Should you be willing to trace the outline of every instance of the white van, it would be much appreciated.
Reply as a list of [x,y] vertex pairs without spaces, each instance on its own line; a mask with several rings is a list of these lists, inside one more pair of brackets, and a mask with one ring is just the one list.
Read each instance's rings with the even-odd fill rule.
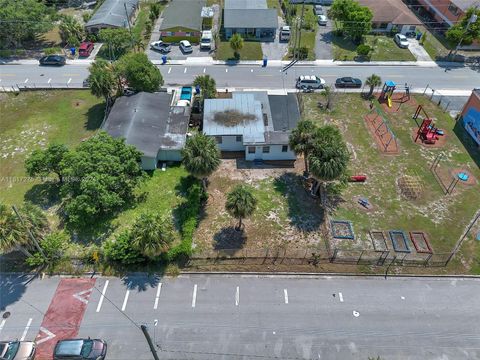
[[200,44],[200,49],[203,50],[210,50],[212,49],[212,45],[213,37],[212,32],[208,30],[209,31],[202,31],[202,34]]
[[279,37],[280,41],[289,41],[291,35],[290,26],[282,26],[280,29],[280,33]]

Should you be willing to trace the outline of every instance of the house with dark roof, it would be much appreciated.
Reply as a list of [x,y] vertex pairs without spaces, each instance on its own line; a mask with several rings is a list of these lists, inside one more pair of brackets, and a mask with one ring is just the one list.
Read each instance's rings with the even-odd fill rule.
[[291,130],[295,128],[300,118],[298,102],[295,94],[281,95],[269,95],[263,91],[253,92],[233,92],[231,98],[221,99],[206,99],[204,103],[203,131],[206,135],[214,137],[221,151],[225,153],[231,152],[242,153],[246,160],[287,161],[294,161],[296,158],[295,154],[289,146],[289,137]]
[[130,26],[133,23],[139,7],[139,0],[105,0],[99,8],[95,12],[85,26],[86,30],[91,33],[97,33],[99,30],[107,28],[128,28],[128,21],[130,21]]
[[115,102],[102,128],[112,136],[125,138],[127,144],[133,145],[143,153],[142,160],[142,169],[147,170],[152,170],[156,168],[159,161],[181,161],[181,150],[185,144],[190,115],[190,107],[172,105],[173,94],[161,93],[151,93],[141,92],[133,95],[120,97]]
[[238,33],[246,40],[250,39],[272,41],[275,37],[276,31],[278,27],[278,17],[277,10],[268,8],[266,0],[225,0],[223,14],[223,27],[225,32],[225,36],[228,40],[233,34]]
[[178,42],[182,40],[187,40],[193,43],[198,43],[200,40],[202,28],[202,8],[206,5],[206,0],[172,0],[164,10],[162,22],[160,26],[160,38],[167,42]]

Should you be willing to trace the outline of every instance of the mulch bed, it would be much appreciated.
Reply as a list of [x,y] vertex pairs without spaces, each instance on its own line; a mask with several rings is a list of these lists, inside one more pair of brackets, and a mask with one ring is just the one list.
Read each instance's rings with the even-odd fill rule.
[[386,251],[389,249],[388,248],[385,235],[383,231],[370,231],[370,236],[372,240],[373,248],[374,246],[375,251]]
[[378,134],[377,134],[375,130],[380,124],[380,119],[376,113],[371,113],[364,116],[365,123],[372,137],[375,141],[379,150],[384,154],[393,155],[398,155],[399,153],[398,138],[396,142],[393,139],[389,144],[386,148],[385,145],[390,139],[391,135],[389,134],[384,135],[383,138]]
[[410,238],[415,248],[418,253],[428,253],[432,255],[433,251],[428,241],[427,237],[425,233],[420,231],[411,231],[413,232],[409,232]]
[[351,223],[347,221],[333,220],[331,220],[332,235],[334,238],[341,239],[347,239],[352,240],[354,239],[354,235]]
[[388,107],[388,106],[387,102],[382,100],[378,100],[381,105],[383,110],[387,113],[397,113],[399,109],[399,107],[408,106],[416,107],[418,105],[417,102],[413,96],[414,95],[410,95],[410,100],[402,102],[401,102],[404,95],[401,93],[394,93],[392,97],[392,107]]
[[389,236],[393,246],[393,249],[397,252],[408,253],[412,252],[408,246],[407,241],[407,237],[406,237],[404,232],[400,231],[396,230],[398,231],[389,231]]
[[420,138],[415,142],[415,140],[417,136],[418,128],[416,127],[411,129],[411,135],[412,141],[416,143],[416,144],[421,145],[427,148],[440,148],[444,147],[448,140],[449,135],[445,129],[441,129],[444,131],[444,135],[438,137],[440,138],[434,143],[436,144],[428,144],[423,142]]
[[468,175],[468,179],[467,181],[463,181],[461,180],[457,183],[460,184],[468,186],[473,186],[478,184],[478,182],[471,172],[465,169],[460,168],[456,168],[450,171],[453,178],[457,179],[459,173],[465,173]]

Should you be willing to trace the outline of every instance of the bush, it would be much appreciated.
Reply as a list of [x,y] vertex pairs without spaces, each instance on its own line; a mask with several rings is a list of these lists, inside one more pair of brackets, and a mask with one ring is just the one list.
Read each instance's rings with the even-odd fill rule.
[[43,51],[45,54],[46,55],[60,54],[62,53],[62,49],[59,47],[51,47],[49,48],[44,48]]
[[365,44],[360,44],[356,49],[357,54],[360,56],[368,56],[372,49],[369,45]]
[[87,23],[91,18],[93,13],[89,12],[85,13],[82,16],[84,22]]
[[307,47],[303,46],[298,48],[298,58],[301,60],[307,59],[308,57],[308,53],[309,51]]
[[26,263],[31,266],[40,266],[47,265],[52,267],[56,265],[64,256],[64,254],[69,245],[69,238],[67,234],[63,232],[55,232],[48,235],[40,242],[40,246],[43,251],[43,255],[39,252],[35,253],[30,257],[26,258]]
[[104,248],[103,248],[105,257],[109,260],[120,263],[124,265],[128,265],[132,264],[141,263],[145,261],[145,259],[142,255],[138,249],[133,246],[130,234],[128,231],[123,231],[125,232],[120,233],[115,240],[110,240],[104,243]]

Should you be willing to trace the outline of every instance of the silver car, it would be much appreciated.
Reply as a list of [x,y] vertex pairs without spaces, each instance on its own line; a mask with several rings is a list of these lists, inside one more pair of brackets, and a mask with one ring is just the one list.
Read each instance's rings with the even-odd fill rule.
[[36,349],[35,343],[30,341],[6,341],[4,342],[0,342],[0,359],[5,360],[33,360],[35,355]]

